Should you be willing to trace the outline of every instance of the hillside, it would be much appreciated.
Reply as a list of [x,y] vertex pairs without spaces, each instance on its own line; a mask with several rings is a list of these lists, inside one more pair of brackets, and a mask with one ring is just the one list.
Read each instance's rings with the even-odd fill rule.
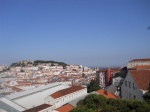
[[55,66],[56,65],[65,67],[69,64],[64,63],[64,62],[50,61],[41,60],[37,60],[33,62],[31,61],[21,61],[14,63],[11,64],[10,67],[17,67],[21,66],[19,67],[32,66],[36,66],[40,64],[50,64],[51,66]]

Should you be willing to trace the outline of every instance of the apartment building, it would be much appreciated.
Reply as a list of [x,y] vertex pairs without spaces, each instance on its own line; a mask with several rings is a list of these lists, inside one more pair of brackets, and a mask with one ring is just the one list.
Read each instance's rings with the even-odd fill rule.
[[122,68],[110,68],[106,69],[103,69],[99,71],[97,71],[96,76],[97,81],[98,80],[100,87],[104,88],[105,87],[111,84],[112,81],[111,81],[114,74],[118,72],[120,72],[118,71]]

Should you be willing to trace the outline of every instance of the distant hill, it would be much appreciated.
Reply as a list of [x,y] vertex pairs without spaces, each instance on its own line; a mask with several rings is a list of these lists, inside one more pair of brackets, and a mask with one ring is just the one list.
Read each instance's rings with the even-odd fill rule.
[[69,64],[67,64],[63,62],[51,61],[39,60],[37,60],[33,62],[33,66],[34,64],[35,66],[39,64],[42,64],[51,63],[51,66],[54,66],[55,64],[65,67]]
[[20,67],[18,66],[23,67],[30,65],[33,65],[33,62],[32,61],[24,60],[22,61],[21,61],[14,63],[11,64],[10,67]]
[[32,66],[36,66],[40,64],[50,64],[51,66],[55,66],[56,65],[65,67],[69,64],[64,63],[64,62],[50,61],[41,60],[37,60],[33,62],[31,61],[21,61],[14,63],[11,64],[10,67],[17,67],[21,66],[19,67]]

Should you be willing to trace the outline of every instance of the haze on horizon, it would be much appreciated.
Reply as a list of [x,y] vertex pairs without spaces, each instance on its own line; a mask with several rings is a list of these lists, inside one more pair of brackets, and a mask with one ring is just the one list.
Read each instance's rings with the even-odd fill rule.
[[146,30],[150,25],[150,0],[93,0],[6,0],[1,0],[0,3],[0,64],[10,64],[22,60],[51,60],[64,62],[70,64],[80,64],[88,66],[112,66],[125,65],[127,61],[137,58],[150,58],[150,30]]

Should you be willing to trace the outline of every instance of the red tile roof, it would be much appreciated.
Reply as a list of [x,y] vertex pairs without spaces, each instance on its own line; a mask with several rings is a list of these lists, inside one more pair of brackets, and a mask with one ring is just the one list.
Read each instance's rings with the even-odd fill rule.
[[65,105],[56,109],[57,111],[62,112],[68,112],[74,108],[72,105],[68,104]]
[[121,68],[105,68],[107,69],[102,69],[99,71],[96,72],[107,72],[107,70],[110,70],[112,72],[119,72],[117,71],[121,70]]
[[139,69],[150,69],[150,65],[139,65],[132,68]]
[[107,72],[107,69],[101,69],[100,72]]
[[10,87],[12,88],[12,90],[20,92],[18,91],[22,91],[23,90],[15,86]]
[[146,90],[147,90],[149,86],[150,76],[150,70],[130,70],[129,72],[137,85],[139,89]]
[[150,58],[146,58],[144,59],[134,59],[128,62],[140,61],[150,61]]
[[72,87],[61,90],[58,91],[50,95],[52,97],[55,99],[63,96],[77,91],[84,89],[84,87],[78,86],[72,86]]
[[7,92],[3,94],[9,95],[14,92]]
[[50,107],[52,106],[47,104],[43,104],[38,106],[37,106],[27,110],[23,111],[24,112],[38,112],[45,109],[49,107]]
[[109,92],[102,89],[95,91],[101,95],[105,96],[107,98],[119,98],[117,96]]

